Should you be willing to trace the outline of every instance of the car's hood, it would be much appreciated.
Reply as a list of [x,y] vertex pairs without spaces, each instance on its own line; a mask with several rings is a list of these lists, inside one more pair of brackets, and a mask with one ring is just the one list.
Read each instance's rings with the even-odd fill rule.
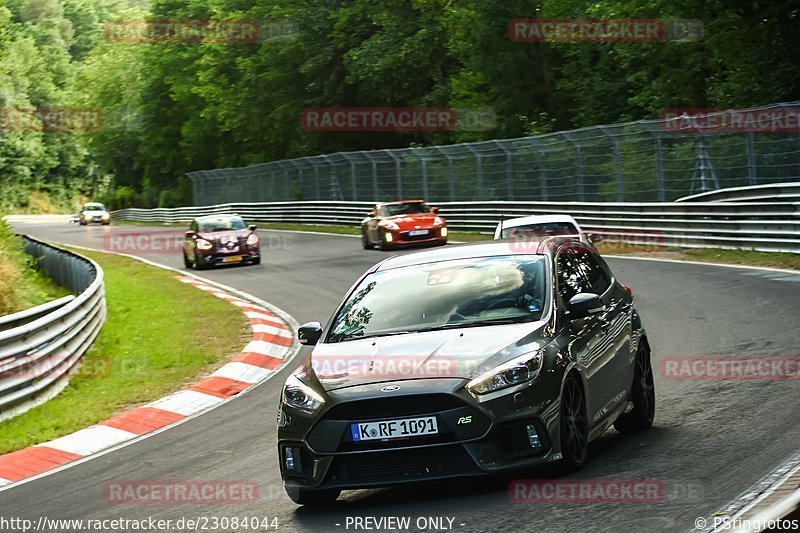
[[541,348],[542,340],[539,331],[545,322],[531,322],[520,324],[474,327],[393,336],[379,337],[318,345],[305,363],[301,372],[310,380],[317,380],[326,391],[363,384],[411,379],[452,378],[470,379],[512,358]]
[[412,230],[432,227],[435,219],[437,215],[432,213],[423,213],[425,214],[404,215],[400,215],[393,217],[387,217],[386,220],[393,222],[399,226],[401,230]]

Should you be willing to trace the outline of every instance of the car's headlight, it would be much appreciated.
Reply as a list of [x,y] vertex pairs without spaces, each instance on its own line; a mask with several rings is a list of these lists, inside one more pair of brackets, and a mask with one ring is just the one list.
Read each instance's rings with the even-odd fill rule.
[[101,216],[102,219],[109,219],[110,217],[111,216],[107,213],[103,213]]
[[256,233],[251,233],[248,237],[246,242],[248,246],[257,246],[259,243],[259,238]]
[[436,226],[441,226],[445,225],[446,222],[444,218],[437,216],[434,218],[433,225]]
[[86,212],[84,214],[83,212],[83,217],[87,219],[91,219],[92,217],[92,215],[90,213]]
[[208,250],[212,248],[213,247],[212,243],[207,240],[203,239],[197,239],[196,244],[197,248],[201,250]]
[[537,351],[513,359],[471,380],[466,386],[467,390],[478,395],[486,394],[532,380],[540,373],[542,362],[541,353]]
[[324,403],[324,399],[314,390],[302,382],[301,380],[292,373],[287,380],[284,386],[282,396],[284,404],[310,413],[320,408]]
[[389,221],[383,221],[379,224],[387,229],[392,230],[399,230],[400,228],[395,222]]

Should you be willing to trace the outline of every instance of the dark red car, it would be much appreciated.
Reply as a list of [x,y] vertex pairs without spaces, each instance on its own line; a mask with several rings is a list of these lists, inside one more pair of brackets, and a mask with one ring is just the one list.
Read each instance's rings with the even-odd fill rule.
[[233,215],[212,215],[197,218],[192,221],[184,239],[183,252],[184,265],[188,268],[201,269],[221,264],[234,264],[249,263],[257,265],[261,260],[259,240],[255,225],[248,226],[241,217]]
[[361,223],[362,246],[368,250],[377,244],[383,251],[396,246],[421,243],[446,244],[448,232],[446,220],[437,214],[439,208],[427,206],[423,200],[408,200],[378,204]]

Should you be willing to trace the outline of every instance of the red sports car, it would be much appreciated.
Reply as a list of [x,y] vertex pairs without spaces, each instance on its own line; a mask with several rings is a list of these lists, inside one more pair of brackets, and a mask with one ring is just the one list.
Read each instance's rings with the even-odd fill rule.
[[376,245],[385,250],[401,245],[424,243],[441,244],[446,244],[448,232],[445,219],[438,215],[438,207],[428,207],[423,200],[408,200],[378,204],[361,223],[362,244],[365,249],[369,249]]

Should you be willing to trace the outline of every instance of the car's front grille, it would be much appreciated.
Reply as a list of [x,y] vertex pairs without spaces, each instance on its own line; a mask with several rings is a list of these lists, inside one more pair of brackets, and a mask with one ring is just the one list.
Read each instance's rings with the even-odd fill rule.
[[409,235],[409,232],[405,232],[401,234],[402,241],[417,241],[430,239],[436,236],[435,230],[428,230],[425,234],[419,235]]
[[432,478],[447,475],[453,475],[475,473],[479,470],[460,444],[454,446],[441,446],[408,450],[370,453],[344,456],[337,459],[344,469],[339,471],[352,480],[366,480],[376,479],[391,481]]
[[335,405],[327,412],[322,417],[327,420],[336,420],[355,421],[406,416],[411,416],[429,414],[465,406],[466,404],[457,398],[447,394],[419,394],[421,395],[398,396],[391,398],[370,399],[347,402]]

